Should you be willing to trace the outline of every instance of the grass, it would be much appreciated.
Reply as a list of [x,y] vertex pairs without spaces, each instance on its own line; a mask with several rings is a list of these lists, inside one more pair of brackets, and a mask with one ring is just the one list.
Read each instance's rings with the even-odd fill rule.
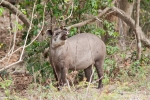
[[[140,70],[140,67],[137,71],[133,72],[132,68],[120,70],[121,74],[117,75],[114,79],[108,82],[107,81],[103,88],[104,89],[96,89],[97,85],[95,83],[90,85],[87,90],[88,83],[83,81],[82,81],[74,86],[68,87],[69,86],[63,87],[64,88],[60,91],[57,91],[57,88],[52,85],[52,83],[49,83],[51,84],[45,86],[41,84],[37,83],[33,83],[29,84],[28,88],[23,90],[17,90],[13,87],[11,78],[10,80],[1,80],[0,83],[0,100],[150,100],[150,66],[143,66]],[[132,71],[132,74],[130,75],[129,76],[129,71]]]

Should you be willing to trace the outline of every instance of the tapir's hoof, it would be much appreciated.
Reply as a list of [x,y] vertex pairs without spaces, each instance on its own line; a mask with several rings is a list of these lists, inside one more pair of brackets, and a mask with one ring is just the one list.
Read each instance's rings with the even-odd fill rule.
[[59,90],[57,91],[61,91],[62,89],[62,87],[60,86],[56,88]]
[[102,89],[103,87],[102,83],[101,85],[98,86],[97,89]]

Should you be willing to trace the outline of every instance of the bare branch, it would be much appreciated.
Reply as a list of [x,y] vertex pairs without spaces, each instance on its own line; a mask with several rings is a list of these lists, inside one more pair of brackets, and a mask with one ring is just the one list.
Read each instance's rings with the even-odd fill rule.
[[118,17],[124,21],[126,23],[133,29],[135,28],[135,21],[122,10],[114,6],[110,8],[112,9],[111,10],[115,11],[113,12],[115,13],[110,13]]
[[106,13],[108,13],[106,12],[110,10],[110,8],[108,7],[106,8],[97,16],[91,19],[78,23],[67,27],[68,30],[74,27],[81,27],[92,22],[93,22],[98,18],[102,16]]
[[64,21],[70,18],[72,14],[74,5],[73,1],[72,3],[72,8],[69,16],[66,18],[62,20],[58,20],[60,21]]
[[[74,27],[81,27],[85,25],[95,21],[96,19],[97,21],[97,18],[101,17],[110,10],[110,7],[107,7],[103,10],[102,11],[99,15],[94,17],[94,18],[81,22],[67,27],[65,27],[69,30]],[[115,0],[113,0],[112,3],[113,4],[117,1]]]
[[9,9],[12,13],[16,14],[19,18],[26,26],[27,27],[31,26],[30,25],[30,22],[26,16],[19,10],[13,5],[10,3],[4,0],[0,0],[1,4],[0,2],[0,5]]
[[18,61],[13,63],[5,67],[0,69],[0,72],[9,68],[12,66],[22,62],[22,60],[20,60]]
[[[17,33],[18,29],[17,25],[15,24],[14,30],[14,34],[12,47],[10,51],[11,54],[10,55],[7,61],[8,64],[9,62],[9,61],[15,48],[16,40]],[[15,18],[16,16],[16,21],[18,24],[18,18],[16,14]]]
[[[121,19],[135,31],[135,21],[125,13],[125,12],[118,8],[114,6],[112,7],[111,8],[112,11],[113,9],[114,13],[111,13],[114,15],[120,18]],[[145,35],[142,30],[141,27],[138,27],[138,31],[140,32],[141,41],[146,45],[144,46],[150,47],[150,40],[145,37]]]
[[[26,45],[25,48],[31,45],[38,37],[41,33],[43,29],[44,25],[44,20],[45,16],[44,18],[46,5],[44,7],[43,18],[43,20],[41,30],[38,31],[38,35],[32,40],[30,44]],[[21,61],[22,63],[22,59],[19,59],[18,61],[11,64],[1,69],[0,68],[0,72],[9,68],[16,64],[20,63]],[[11,54],[14,54],[15,53],[24,47],[23,45],[22,47],[20,47]],[[10,54],[7,55],[1,60],[0,61],[1,62],[6,59],[9,55]],[[31,20],[32,20],[32,19],[31,18]],[[21,58],[21,57],[20,56],[20,58]]]
[[[35,1],[34,6],[32,12],[31,22],[29,23],[31,23],[27,32],[27,33],[24,44],[22,52],[20,56],[20,60],[21,60],[24,53],[24,51],[27,41],[30,31],[32,27],[32,23],[34,14],[36,3]],[[36,1],[37,1],[38,0],[36,0]]]

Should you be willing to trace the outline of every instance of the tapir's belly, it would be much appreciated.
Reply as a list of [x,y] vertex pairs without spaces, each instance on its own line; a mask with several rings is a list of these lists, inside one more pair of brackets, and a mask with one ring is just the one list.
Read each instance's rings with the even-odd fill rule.
[[84,48],[79,47],[81,48],[77,48],[77,50],[74,50],[72,53],[72,57],[73,55],[72,59],[72,63],[70,67],[70,69],[74,70],[78,70],[85,69],[91,65],[94,64],[94,57],[92,53],[92,50],[91,52],[89,46],[87,46]]
[[91,65],[94,64],[94,60],[93,62],[90,58],[83,58],[73,63],[72,66],[71,65],[69,69],[74,70],[80,70],[85,69]]

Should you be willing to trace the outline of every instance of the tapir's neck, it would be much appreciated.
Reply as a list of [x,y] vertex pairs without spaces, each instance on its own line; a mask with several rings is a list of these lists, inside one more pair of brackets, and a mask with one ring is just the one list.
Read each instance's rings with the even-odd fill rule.
[[65,44],[60,46],[56,47],[51,46],[50,49],[50,50],[52,57],[60,59],[64,58],[63,59],[67,56],[65,55],[68,55],[69,51],[68,52],[69,48],[69,47],[67,43],[67,41]]
[[56,50],[61,49],[65,47],[67,43],[67,40],[65,40],[65,41],[59,44],[52,43],[52,40],[51,43],[51,49]]

